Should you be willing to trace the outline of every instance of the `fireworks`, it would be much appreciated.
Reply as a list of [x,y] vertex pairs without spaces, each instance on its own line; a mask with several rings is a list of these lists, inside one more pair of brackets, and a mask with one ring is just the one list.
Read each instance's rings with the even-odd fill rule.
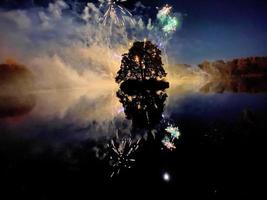
[[164,136],[164,138],[162,140],[162,144],[168,149],[172,151],[172,150],[176,149],[176,147],[174,143],[175,139],[178,139],[180,135],[180,133],[178,127],[174,127],[171,125],[172,126],[168,126],[165,130],[168,134]]
[[[106,25],[110,20],[110,23],[113,23],[118,25],[125,26],[126,20],[127,22],[127,17],[132,17],[132,15],[129,10],[119,5],[118,4],[118,3],[128,1],[126,0],[99,0],[101,4],[100,3],[100,7],[104,9],[103,24]],[[130,20],[132,22],[133,22],[131,18]]]
[[172,150],[176,149],[176,147],[171,138],[167,136],[165,136],[162,140],[162,144],[168,149],[172,151]]
[[140,139],[139,139],[135,142],[133,142],[131,138],[124,138],[121,140],[115,140],[117,141],[111,140],[111,145],[110,154],[109,158],[111,167],[113,168],[113,172],[111,173],[111,177],[112,177],[117,174],[119,174],[122,169],[125,168],[131,168],[133,163],[135,162],[135,159],[133,158],[133,154],[139,147]]
[[116,134],[116,138],[115,138],[109,141],[111,142],[106,143],[101,147],[97,147],[95,148],[96,156],[98,159],[107,161],[110,166],[112,170],[110,177],[112,178],[113,176],[117,175],[124,169],[128,169],[132,168],[132,167],[135,162],[134,153],[138,150],[141,139],[133,140],[128,136],[122,137],[124,138],[119,138],[118,134]]
[[180,135],[180,133],[178,127],[174,127],[171,125],[172,126],[168,126],[165,130],[172,135],[170,136],[177,139],[178,139]]
[[173,8],[169,5],[167,4],[159,11],[158,15],[162,16],[166,16],[170,14],[172,9]]
[[179,18],[172,13],[172,8],[171,6],[167,4],[160,10],[159,11],[157,15],[157,19],[159,20],[161,27],[162,31],[166,34],[170,34],[175,32],[180,25],[180,21]]

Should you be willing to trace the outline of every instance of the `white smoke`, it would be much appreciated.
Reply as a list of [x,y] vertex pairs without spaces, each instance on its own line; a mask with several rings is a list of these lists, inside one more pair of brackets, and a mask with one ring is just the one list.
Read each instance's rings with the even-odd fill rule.
[[[10,58],[27,66],[33,72],[36,77],[38,89],[45,89],[43,88],[55,89],[64,87],[90,85],[94,81],[98,81],[109,80],[111,85],[114,81],[112,79],[119,68],[120,62],[121,54],[125,52],[127,47],[121,43],[125,30],[118,27],[114,28],[115,40],[120,39],[119,43],[111,49],[107,43],[108,37],[110,37],[107,27],[101,25],[98,21],[100,17],[100,12],[94,4],[90,3],[85,7],[82,15],[78,17],[73,15],[68,9],[68,5],[61,0],[59,0],[54,3],[50,3],[48,8],[31,8],[27,10],[11,10],[7,11],[3,10],[0,11],[0,24],[1,28],[0,37],[0,62],[3,63],[6,59]],[[125,40],[124,44],[128,44]],[[98,82],[100,86],[102,82]]]
[[100,6],[89,2],[83,9],[82,14],[74,13],[63,0],[58,0],[53,3],[50,3],[47,8],[41,7],[35,7],[24,10],[0,10],[0,24],[1,28],[0,37],[0,61],[1,63],[10,58],[25,65],[32,70],[37,79],[36,89],[52,89],[87,86],[96,85],[102,86],[102,81],[109,81],[110,85],[114,85],[114,77],[120,66],[121,54],[128,52],[129,44],[136,40],[142,40],[146,38],[153,41],[158,42],[157,36],[163,33],[158,33],[151,19],[146,23],[140,16],[123,16],[126,21],[125,26],[109,23],[105,25],[101,23],[104,13]]

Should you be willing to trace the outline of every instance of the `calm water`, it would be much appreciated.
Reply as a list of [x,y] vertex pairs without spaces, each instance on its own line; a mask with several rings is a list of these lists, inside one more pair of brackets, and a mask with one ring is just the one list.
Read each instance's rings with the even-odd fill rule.
[[170,88],[165,91],[141,91],[129,95],[121,91],[114,90],[100,91],[90,91],[84,89],[53,91],[41,91],[18,97],[0,97],[0,130],[1,180],[5,185],[2,189],[12,195],[37,199],[45,199],[71,197],[75,198],[88,197],[99,190],[109,192],[116,197],[119,192],[139,193],[144,192],[151,195],[161,194],[182,197],[206,197],[222,199],[232,197],[244,197],[250,194],[259,194],[264,188],[261,182],[265,170],[264,165],[264,153],[267,116],[267,93],[218,93],[212,92],[206,93],[181,87]]

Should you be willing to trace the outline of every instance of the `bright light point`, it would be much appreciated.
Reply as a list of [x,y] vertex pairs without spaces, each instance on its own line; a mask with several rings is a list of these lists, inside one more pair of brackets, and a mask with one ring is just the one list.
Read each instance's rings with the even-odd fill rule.
[[170,180],[170,176],[169,173],[165,172],[163,175],[163,180],[167,182],[171,181]]

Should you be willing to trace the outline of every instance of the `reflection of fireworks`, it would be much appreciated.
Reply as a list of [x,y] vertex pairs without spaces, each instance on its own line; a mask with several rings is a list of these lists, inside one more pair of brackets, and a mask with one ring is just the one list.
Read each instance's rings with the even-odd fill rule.
[[123,138],[122,140],[118,141],[111,140],[111,147],[109,159],[110,161],[110,165],[112,166],[113,170],[113,171],[111,175],[112,178],[115,174],[119,174],[122,168],[131,168],[133,163],[135,162],[135,159],[133,158],[133,154],[139,147],[140,138],[137,142],[134,143],[131,139],[132,138]]
[[166,136],[162,139],[162,143],[167,149],[171,150],[176,149],[176,147],[171,138],[167,136]]
[[162,144],[168,149],[171,150],[176,149],[176,147],[174,143],[175,139],[178,139],[180,135],[180,133],[178,127],[173,127],[172,125],[170,126],[169,126],[165,129],[168,134],[167,136],[166,134],[162,140]]
[[172,126],[168,126],[165,130],[169,133],[170,133],[172,138],[174,138],[178,139],[180,135],[180,133],[178,127],[174,127],[171,125]]
[[124,26],[127,19],[127,17],[132,17],[132,14],[125,8],[124,8],[116,3],[128,1],[126,0],[99,0],[101,3],[100,7],[103,7],[105,12],[104,15],[103,20],[103,24],[106,25],[109,19],[110,21],[111,19],[111,23],[113,23]]

